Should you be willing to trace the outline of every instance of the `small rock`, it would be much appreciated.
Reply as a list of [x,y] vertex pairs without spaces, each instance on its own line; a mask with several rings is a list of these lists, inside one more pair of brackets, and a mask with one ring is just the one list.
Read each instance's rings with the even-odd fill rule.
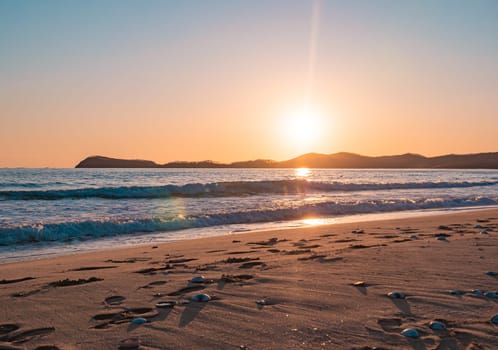
[[446,327],[444,323],[437,321],[431,321],[429,325],[430,328],[434,330],[444,330]]
[[483,295],[483,292],[481,290],[477,289],[473,289],[471,292],[472,294],[477,295]]
[[417,330],[413,328],[405,328],[401,333],[403,336],[413,338],[418,338],[419,336],[419,334]]
[[410,237],[410,239],[417,239],[417,235],[416,234],[412,234]]
[[204,283],[206,281],[204,276],[197,276],[193,278],[189,281],[192,283]]
[[488,231],[487,230],[483,230],[482,232],[481,230],[481,234],[487,235],[488,233]]
[[458,295],[458,296],[463,294],[463,292],[459,290],[451,290],[448,292],[452,295]]
[[489,298],[498,298],[498,294],[494,292],[486,292],[484,295]]
[[438,235],[437,240],[442,241],[446,241],[446,236],[439,236]]
[[390,292],[386,295],[390,298],[393,299],[405,299],[405,294],[404,294],[400,292]]
[[144,318],[135,318],[131,320],[131,323],[139,325],[140,324],[146,323],[148,321]]
[[488,271],[487,270],[486,275],[491,276],[496,276],[497,274],[497,272],[493,271]]
[[479,224],[477,224],[473,227],[476,229],[480,229],[483,227]]
[[192,301],[201,302],[207,302],[211,300],[211,297],[208,295],[203,293],[192,296],[191,299]]
[[358,281],[354,283],[353,282],[353,286],[358,287],[365,287],[366,285],[367,284],[363,281]]
[[491,319],[491,322],[495,324],[498,324],[498,314],[494,315]]

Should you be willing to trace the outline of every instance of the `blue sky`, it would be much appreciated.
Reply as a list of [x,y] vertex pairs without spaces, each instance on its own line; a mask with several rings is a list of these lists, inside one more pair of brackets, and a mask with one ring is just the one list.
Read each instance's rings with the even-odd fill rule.
[[[223,161],[259,158],[283,159],[308,151],[328,153],[349,151],[371,155],[416,152],[431,155],[445,153],[463,153],[498,150],[498,111],[495,102],[498,91],[498,1],[291,1],[44,1],[0,0],[0,101],[2,105],[0,148],[12,150],[0,156],[0,166],[70,166],[82,157],[91,154],[152,159],[157,161],[213,159]],[[300,103],[309,75],[312,12],[315,5],[320,9],[314,56],[312,100],[322,111],[326,136],[315,137],[317,142],[297,149],[288,135],[280,135],[281,110]],[[195,138],[196,143],[187,143],[186,138]],[[136,134],[136,142],[128,141]]]

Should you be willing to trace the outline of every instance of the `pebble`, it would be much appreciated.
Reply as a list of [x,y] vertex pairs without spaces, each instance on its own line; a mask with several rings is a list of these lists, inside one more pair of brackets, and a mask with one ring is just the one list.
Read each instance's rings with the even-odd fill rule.
[[498,314],[494,315],[491,319],[491,322],[495,324],[498,324]]
[[390,298],[393,299],[405,299],[405,294],[404,294],[400,292],[390,292],[386,295]]
[[193,301],[200,302],[207,302],[211,300],[211,297],[209,295],[202,293],[201,294],[197,294],[191,297],[192,302]]
[[353,282],[353,286],[360,287],[365,287],[366,285],[367,284],[363,281],[358,281],[354,283]]
[[413,328],[405,328],[401,333],[402,335],[406,337],[417,338],[419,337],[419,334],[417,330]]
[[481,290],[477,289],[473,289],[471,292],[472,294],[477,295],[483,295],[483,292]]
[[144,318],[135,318],[131,320],[131,323],[139,325],[140,324],[146,323],[148,321]]
[[474,228],[479,229],[483,228],[482,227],[482,226],[478,224],[474,226]]
[[462,295],[463,293],[462,291],[458,290],[450,290],[449,293],[453,295]]
[[481,230],[481,234],[487,235],[488,233],[488,231],[487,230],[483,230],[482,232]]
[[498,294],[494,292],[486,292],[484,295],[489,298],[498,298]]
[[409,237],[412,239],[417,239],[417,235],[415,234],[413,234]]
[[197,276],[193,278],[189,281],[192,283],[204,283],[206,281],[204,276]]
[[437,240],[444,241],[446,240],[446,236],[439,236],[438,235]]
[[498,273],[494,271],[488,271],[487,270],[486,275],[492,276],[496,276]]
[[437,321],[431,321],[429,325],[430,328],[434,330],[444,330],[446,327],[444,323]]

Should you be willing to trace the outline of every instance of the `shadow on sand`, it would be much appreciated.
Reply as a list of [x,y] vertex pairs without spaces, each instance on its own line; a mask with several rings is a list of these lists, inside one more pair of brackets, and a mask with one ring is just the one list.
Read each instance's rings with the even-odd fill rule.
[[185,306],[185,308],[181,316],[179,323],[179,327],[185,327],[197,317],[201,310],[205,307],[206,303],[204,302],[191,302]]

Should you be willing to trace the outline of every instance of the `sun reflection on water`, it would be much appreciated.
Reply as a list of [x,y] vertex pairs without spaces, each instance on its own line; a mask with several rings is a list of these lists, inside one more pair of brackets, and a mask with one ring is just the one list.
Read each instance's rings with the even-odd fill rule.
[[307,218],[309,219],[305,219],[301,220],[302,223],[306,225],[313,226],[322,225],[327,223],[327,221],[323,219],[317,218]]
[[296,178],[297,177],[304,178],[309,176],[311,174],[311,170],[308,168],[295,168],[294,170]]

